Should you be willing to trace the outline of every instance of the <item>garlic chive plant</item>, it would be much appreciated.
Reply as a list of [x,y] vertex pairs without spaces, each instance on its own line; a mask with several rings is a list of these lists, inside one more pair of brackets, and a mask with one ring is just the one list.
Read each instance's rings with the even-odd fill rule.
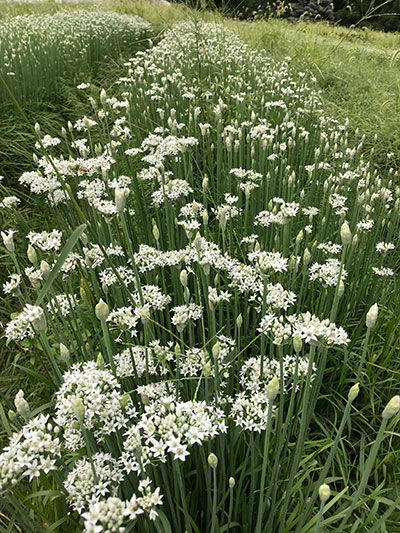
[[[34,99],[42,99],[44,94],[49,95],[57,89],[57,80],[59,76],[74,78],[92,70],[106,55],[117,57],[124,51],[143,48],[151,34],[151,25],[138,17],[103,11],[88,11],[78,10],[71,12],[61,11],[53,15],[28,15],[18,16],[4,22],[0,21],[0,74],[14,95],[19,100]],[[54,146],[59,142],[46,136],[43,140]],[[0,100],[8,99],[8,95],[1,86]],[[84,91],[90,85],[83,83],[77,87]]]
[[[347,127],[326,116],[313,82],[291,72],[290,59],[277,65],[220,25],[186,22],[173,27],[155,47],[132,57],[114,95],[102,91],[90,115],[68,126],[56,143],[39,130],[35,169],[22,175],[19,181],[51,206],[58,227],[13,238],[13,228],[4,228],[2,236],[10,261],[10,278],[3,291],[14,296],[17,311],[5,327],[7,341],[27,344],[42,360],[36,377],[46,384],[49,402],[38,409],[22,389],[14,400],[17,411],[2,419],[11,441],[0,456],[2,504],[15,523],[30,524],[31,530],[99,531],[249,532],[370,531],[376,518],[387,524],[399,503],[387,493],[378,454],[385,450],[400,407],[397,395],[385,408],[381,425],[364,405],[370,375],[371,343],[379,343],[378,327],[399,310],[398,291],[399,187],[394,169],[380,175],[363,152],[362,136],[353,147]],[[354,427],[365,434],[358,442],[351,433]],[[369,456],[360,469],[358,455]]]

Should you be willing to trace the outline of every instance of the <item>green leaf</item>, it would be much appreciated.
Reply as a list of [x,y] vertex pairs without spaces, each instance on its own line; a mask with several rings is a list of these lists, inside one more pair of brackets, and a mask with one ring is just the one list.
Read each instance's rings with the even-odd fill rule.
[[[155,524],[157,528],[160,533],[172,533],[172,531],[171,526],[167,517],[162,511],[157,511],[158,513],[158,518],[155,523]],[[160,527],[158,526],[162,526],[162,528]],[[160,522],[161,524],[158,523]]]
[[82,225],[75,229],[62,250],[48,278],[44,284],[36,300],[35,305],[39,306],[48,292],[52,285],[65,261],[82,234],[86,228],[86,224],[82,224]]
[[0,404],[0,418],[3,426],[9,436],[13,435],[12,434],[12,429],[8,421],[8,419],[3,407],[1,403]]

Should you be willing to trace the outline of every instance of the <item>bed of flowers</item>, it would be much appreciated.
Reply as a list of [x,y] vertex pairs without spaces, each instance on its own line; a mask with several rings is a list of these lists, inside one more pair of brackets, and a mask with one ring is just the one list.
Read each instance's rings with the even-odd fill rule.
[[[399,191],[397,172],[388,168],[380,175],[362,155],[362,134],[351,143],[347,126],[327,117],[309,73],[293,73],[289,62],[274,64],[263,52],[253,51],[223,26],[190,22],[174,26],[154,48],[131,57],[113,95],[102,90],[97,99],[88,94],[91,112],[53,138],[37,127],[36,169],[22,175],[19,181],[52,207],[54,226],[22,236],[7,228],[1,233],[10,261],[10,278],[2,289],[14,299],[16,312],[5,327],[7,342],[27,345],[39,359],[35,376],[48,390],[48,403],[38,408],[21,388],[8,415],[1,420],[11,439],[0,456],[0,500],[8,517],[24,531],[101,532],[262,532],[383,531],[400,501],[390,491],[396,470],[381,460],[393,444],[400,400],[394,383],[382,384],[382,407],[377,413],[368,408],[368,389],[374,353],[393,354],[393,319],[399,311],[398,289]],[[2,209],[18,209],[18,197],[3,198]]]
[[[91,71],[106,56],[117,57],[124,51],[131,49],[142,49],[151,35],[151,24],[138,17],[98,10],[94,11],[77,10],[72,12],[62,11],[52,15],[28,15],[18,16],[4,22],[0,21],[0,73],[13,93],[20,101],[41,99],[45,96],[49,97],[57,88],[57,77],[73,78]],[[9,98],[1,85],[0,101]]]

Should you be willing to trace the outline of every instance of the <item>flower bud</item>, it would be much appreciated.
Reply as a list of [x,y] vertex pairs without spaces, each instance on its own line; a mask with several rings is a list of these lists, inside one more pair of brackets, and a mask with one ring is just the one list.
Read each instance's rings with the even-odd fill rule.
[[204,365],[203,369],[203,373],[205,377],[209,377],[211,373],[211,367],[212,369],[210,362],[208,362]]
[[209,217],[208,215],[208,211],[205,209],[204,208],[203,215],[203,222],[204,226],[207,226],[208,224]]
[[378,314],[378,305],[375,303],[369,310],[366,317],[366,324],[367,328],[373,328],[377,320]]
[[202,182],[202,185],[203,193],[207,193],[206,192],[208,188],[208,185],[209,181],[207,177],[205,177]]
[[103,370],[105,366],[105,362],[103,357],[101,353],[98,353],[97,357],[96,362],[97,367],[101,370]]
[[23,390],[20,389],[17,394],[14,401],[17,413],[26,421],[28,421],[30,417],[30,408],[28,403],[25,399]]
[[104,105],[105,107],[107,97],[106,92],[103,87],[100,92],[100,101],[103,107]]
[[279,379],[275,375],[270,381],[267,386],[267,397],[268,401],[274,401],[279,392]]
[[303,230],[300,230],[300,231],[297,236],[296,239],[296,245],[298,245],[302,242],[304,235]]
[[27,255],[28,259],[32,264],[36,264],[38,260],[37,254],[35,248],[31,245],[29,245],[27,251]]
[[17,232],[14,230],[10,230],[6,233],[2,231],[1,234],[3,241],[4,245],[8,251],[12,253],[15,251],[15,247],[13,239],[13,235]]
[[43,275],[44,280],[47,280],[50,275],[51,272],[51,268],[49,264],[44,260],[42,260],[40,264],[40,269]]
[[83,245],[86,246],[87,246],[88,240],[88,238],[85,232],[83,232],[80,237],[80,239]]
[[200,252],[202,245],[202,238],[199,232],[198,231],[193,242],[194,245],[197,251]]
[[228,481],[229,487],[231,489],[233,489],[235,485],[235,483],[236,483],[234,478],[232,477],[230,477]]
[[38,122],[36,122],[34,126],[35,131],[38,136],[40,136],[41,130],[40,126]]
[[118,212],[120,213],[124,211],[126,204],[126,200],[129,193],[130,192],[126,189],[122,189],[116,188],[115,191],[115,205]]
[[340,280],[338,290],[338,295],[339,299],[344,293],[345,288],[344,284],[342,280]]
[[107,304],[101,299],[100,300],[96,305],[95,308],[95,313],[97,318],[101,321],[105,321],[107,318],[109,314],[109,308]]
[[348,399],[351,403],[352,402],[355,400],[359,393],[359,383],[357,383],[351,387],[348,395]]
[[382,418],[386,420],[390,419],[391,418],[397,414],[400,410],[400,396],[396,394],[389,402],[384,409],[382,414]]
[[236,322],[237,327],[240,329],[243,323],[242,313],[241,315],[240,313],[237,317]]
[[15,411],[11,409],[8,412],[8,417],[11,423],[15,423],[17,420],[17,415]]
[[190,297],[190,291],[188,287],[185,287],[184,292],[184,297],[185,303],[189,303]]
[[322,504],[325,504],[328,499],[330,498],[331,494],[330,488],[328,484],[322,484],[319,488],[318,492]]
[[47,327],[47,323],[45,314],[42,308],[36,306],[35,309],[35,318],[33,318],[31,322],[33,327],[36,331],[45,331]]
[[218,460],[217,456],[213,453],[210,453],[208,457],[208,463],[210,467],[214,469],[216,468],[218,464]]
[[154,224],[153,227],[152,231],[154,239],[158,242],[159,241],[160,233],[156,224]]
[[188,275],[186,270],[184,268],[180,273],[180,281],[183,287],[187,287],[188,281]]
[[301,338],[299,334],[296,332],[293,337],[293,346],[296,353],[297,355],[302,349],[303,343]]
[[145,324],[149,322],[150,316],[149,308],[147,306],[143,306],[141,310],[141,318],[142,324]]
[[341,227],[340,232],[341,239],[343,245],[347,245],[351,244],[352,240],[352,235],[349,226],[347,222],[344,222]]
[[304,266],[306,266],[310,263],[311,257],[310,251],[307,247],[304,251],[303,256],[303,262]]
[[220,345],[218,341],[213,345],[212,350],[212,355],[215,361],[216,358],[217,359],[220,353]]
[[68,348],[62,343],[61,342],[59,347],[60,353],[60,357],[63,362],[68,363],[70,360],[70,352]]
[[81,398],[77,396],[73,402],[72,406],[74,414],[78,420],[78,421],[82,422],[84,417],[85,412],[85,408]]

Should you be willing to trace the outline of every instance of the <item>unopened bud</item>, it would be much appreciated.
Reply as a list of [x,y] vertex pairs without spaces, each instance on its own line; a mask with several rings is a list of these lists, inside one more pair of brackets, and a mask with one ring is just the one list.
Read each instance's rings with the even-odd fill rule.
[[159,241],[160,233],[156,224],[154,224],[152,230],[154,239],[158,242]]
[[274,401],[279,392],[279,379],[275,375],[270,381],[267,386],[267,398],[270,402]]
[[29,245],[27,251],[27,256],[29,260],[32,264],[36,264],[38,260],[37,254],[35,248],[31,245]]
[[30,408],[28,403],[25,399],[23,390],[20,389],[17,394],[14,401],[17,413],[26,421],[28,421],[30,417]]
[[59,347],[60,353],[60,357],[63,362],[68,363],[70,359],[70,352],[68,348],[62,343],[61,342]]
[[146,324],[150,319],[150,314],[149,309],[147,306],[143,306],[141,310],[141,320],[143,324]]
[[229,487],[231,489],[233,489],[235,485],[235,483],[236,483],[234,478],[232,477],[230,477],[228,481]]
[[105,366],[105,363],[103,355],[100,353],[99,352],[97,356],[96,363],[97,367],[101,370],[103,370]]
[[214,359],[217,359],[220,353],[220,345],[218,341],[213,345],[212,350],[212,355]]
[[103,106],[105,106],[107,97],[106,92],[103,88],[100,92],[100,101]]
[[303,263],[306,267],[310,262],[311,258],[311,254],[308,248],[307,247],[304,251],[303,256]]
[[180,281],[183,287],[187,287],[188,281],[188,275],[186,270],[184,268],[180,273]]
[[49,264],[44,260],[42,260],[40,264],[40,269],[42,273],[44,280],[47,280],[50,275],[51,271],[51,268]]
[[296,353],[297,355],[302,349],[303,343],[301,338],[299,334],[297,333],[295,333],[293,337],[293,346]]
[[201,250],[202,242],[202,238],[200,233],[198,231],[197,233],[193,242],[193,243],[195,247],[198,252]]
[[85,412],[85,408],[81,398],[80,397],[76,397],[74,401],[72,406],[74,414],[78,420],[78,421],[82,422],[84,417]]
[[391,418],[397,414],[400,410],[400,396],[396,394],[389,402],[384,409],[382,414],[382,418],[386,420],[390,419]]
[[329,485],[325,484],[322,484],[319,488],[318,492],[322,504],[325,504],[328,499],[330,498],[331,494],[330,488]]
[[207,177],[205,177],[202,182],[202,187],[204,194],[207,191],[208,187],[208,185],[209,181]]
[[109,314],[109,308],[107,304],[101,298],[100,301],[96,304],[95,309],[95,314],[99,321],[105,321],[107,318]]
[[203,215],[203,222],[204,226],[207,226],[208,224],[209,217],[208,215],[208,211],[205,209],[204,208]]
[[210,362],[208,362],[204,365],[203,369],[203,373],[205,377],[209,377],[211,373],[211,367],[212,369]]
[[36,306],[35,309],[35,317],[32,321],[32,325],[35,330],[38,331],[45,331],[47,327],[47,323],[45,314],[42,308]]
[[34,126],[35,131],[38,136],[40,136],[41,132],[41,130],[40,126],[38,122],[36,122]]
[[352,235],[349,226],[347,222],[343,223],[340,230],[340,234],[342,242],[343,245],[347,245],[351,244],[352,240]]
[[339,283],[338,293],[339,299],[344,293],[345,287],[343,282],[341,279]]
[[115,205],[118,212],[120,213],[124,211],[126,204],[126,200],[129,193],[130,192],[126,189],[120,189],[116,188],[115,191]]
[[11,409],[8,412],[8,417],[11,423],[15,423],[17,420],[17,415],[15,411]]
[[303,230],[301,230],[298,234],[296,238],[296,245],[298,245],[302,242],[304,235]]
[[351,402],[353,402],[357,397],[359,393],[360,388],[359,387],[359,383],[357,383],[351,387],[348,396],[348,400]]
[[15,251],[15,247],[14,243],[13,236],[15,232],[14,230],[10,230],[8,233],[2,232],[1,233],[4,245],[8,251],[12,253]]
[[214,469],[217,467],[218,463],[218,459],[216,455],[212,453],[210,453],[208,457],[208,463],[210,467]]
[[243,323],[243,319],[242,314],[240,314],[237,316],[236,323],[237,327],[240,329]]
[[184,292],[184,299],[186,303],[189,303],[190,297],[190,291],[188,287],[185,287]]
[[366,324],[367,328],[373,328],[377,320],[378,314],[378,305],[375,303],[369,310],[366,317]]

